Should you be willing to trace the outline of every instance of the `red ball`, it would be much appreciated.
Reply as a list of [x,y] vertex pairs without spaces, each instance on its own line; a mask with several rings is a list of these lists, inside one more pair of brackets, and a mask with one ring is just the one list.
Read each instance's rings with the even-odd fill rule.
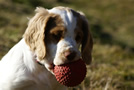
[[57,81],[63,85],[67,86],[68,87],[73,87],[79,85],[84,79],[86,75],[86,66],[83,60],[81,59],[78,60],[70,63],[69,63],[57,66],[54,67],[54,73],[57,80]]

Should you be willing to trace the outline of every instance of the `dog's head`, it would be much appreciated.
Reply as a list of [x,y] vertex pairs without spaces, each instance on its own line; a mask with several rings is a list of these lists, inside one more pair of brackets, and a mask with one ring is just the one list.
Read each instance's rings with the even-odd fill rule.
[[[77,60],[82,57],[86,64],[89,64],[91,61],[91,53],[93,44],[91,34],[90,34],[88,22],[86,18],[83,13],[79,12],[77,12],[69,8],[61,7],[56,7],[52,9],[48,10],[40,7],[36,9],[36,15],[31,19],[30,20],[26,31],[24,35],[25,40],[27,44],[28,44],[30,48],[37,56],[37,60],[41,63],[45,65],[48,70],[50,70],[52,65],[59,65],[71,62]],[[82,48],[81,49],[81,50],[78,49]]]

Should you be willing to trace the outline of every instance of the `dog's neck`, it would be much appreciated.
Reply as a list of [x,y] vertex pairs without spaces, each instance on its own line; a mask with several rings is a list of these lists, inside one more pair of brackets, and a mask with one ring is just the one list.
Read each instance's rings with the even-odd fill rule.
[[[36,62],[37,58],[35,53],[32,51],[31,51],[29,47],[26,43],[24,39],[24,38],[17,44],[21,44],[17,46],[20,46],[20,49],[23,48],[22,52],[23,54],[23,59],[25,66],[30,70],[28,71],[35,72],[40,71],[42,67],[41,65],[40,65]],[[42,68],[45,69],[45,67]],[[22,47],[21,48],[21,46],[22,46]]]
[[[47,77],[51,77],[52,81],[54,80],[52,79],[53,77],[55,82],[55,78],[54,75],[51,74],[45,67],[46,66],[39,65],[36,60],[37,60],[37,55],[32,51],[31,51],[29,47],[26,43],[24,39],[23,39],[17,44],[21,44],[17,46],[22,46],[23,50],[22,51],[24,50],[23,55],[23,61],[27,69],[30,69],[28,70],[32,73],[31,74],[36,76],[38,80],[39,78],[41,82],[41,79],[43,83],[45,78],[46,81],[46,79],[51,79]],[[50,82],[51,80],[48,81]],[[43,73],[45,74],[42,74]]]

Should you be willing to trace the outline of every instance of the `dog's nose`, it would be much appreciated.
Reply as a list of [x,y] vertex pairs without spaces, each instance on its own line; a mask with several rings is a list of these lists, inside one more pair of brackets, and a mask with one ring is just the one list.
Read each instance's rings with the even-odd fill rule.
[[72,60],[76,57],[76,52],[74,51],[70,52],[72,51],[67,51],[65,52],[64,53],[65,57],[69,60],[71,61]]

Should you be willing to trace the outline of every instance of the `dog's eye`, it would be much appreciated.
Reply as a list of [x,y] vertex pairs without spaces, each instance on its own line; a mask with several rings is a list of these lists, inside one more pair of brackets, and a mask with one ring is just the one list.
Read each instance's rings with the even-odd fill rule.
[[52,36],[55,40],[59,41],[62,37],[62,31],[59,31],[54,33],[53,32]]
[[75,38],[76,42],[79,43],[82,41],[82,35],[81,34],[77,34]]

